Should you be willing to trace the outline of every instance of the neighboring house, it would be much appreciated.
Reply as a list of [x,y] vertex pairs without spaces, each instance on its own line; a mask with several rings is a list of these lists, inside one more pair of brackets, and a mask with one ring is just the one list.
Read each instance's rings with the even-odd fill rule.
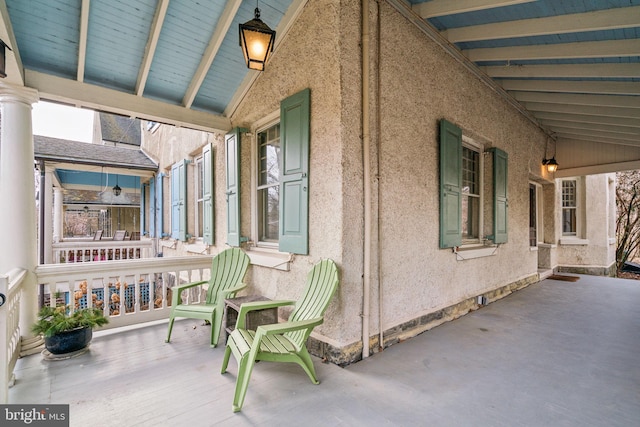
[[[480,296],[492,301],[539,280],[539,265],[548,274],[555,268],[609,275],[614,264],[614,182],[609,174],[557,179],[540,164],[547,155],[548,135],[389,5],[381,1],[377,47],[383,54],[369,81],[360,82],[361,50],[357,7],[343,4],[339,11],[309,1],[291,27],[268,66],[272,72],[260,74],[230,117],[235,129],[226,135],[152,124],[143,127],[142,149],[158,162],[159,174],[143,184],[144,231],[160,241],[163,256],[216,253],[228,246],[242,246],[251,258],[248,291],[276,299],[296,299],[312,264],[327,257],[340,264],[340,287],[323,323],[312,335],[312,351],[334,363],[345,364],[361,359],[362,353],[403,340],[477,308]],[[360,86],[371,97],[363,104]]]
[[[134,149],[59,139],[36,135],[34,139],[35,160],[39,163],[40,173],[45,175],[45,205],[40,207],[47,212],[53,212],[53,220],[45,222],[45,262],[51,262],[51,244],[75,238],[93,238],[98,231],[103,238],[112,238],[117,230],[126,230],[127,235],[138,236],[141,230],[140,223],[140,194],[141,182],[156,174],[157,165],[139,149],[140,122],[129,120],[138,131],[138,146]],[[101,114],[102,118],[108,115]]]

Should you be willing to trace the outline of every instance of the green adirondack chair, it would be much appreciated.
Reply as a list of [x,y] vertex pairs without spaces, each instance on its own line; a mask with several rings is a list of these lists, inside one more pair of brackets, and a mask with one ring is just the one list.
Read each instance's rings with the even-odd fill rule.
[[[166,342],[170,342],[172,330],[175,318],[191,318],[207,320],[211,323],[211,347],[216,347],[219,339],[224,307],[224,298],[233,298],[237,292],[245,288],[246,284],[242,282],[249,264],[249,258],[240,248],[229,248],[219,253],[213,258],[211,272],[211,279],[179,285],[172,288],[172,306]],[[206,299],[204,304],[181,304],[181,291],[208,283]]]
[[[232,352],[238,363],[238,369],[232,411],[237,412],[241,410],[252,371],[256,361],[293,362],[301,366],[314,384],[319,384],[311,357],[306,348],[306,341],[314,327],[323,322],[323,315],[339,283],[337,267],[332,260],[323,260],[316,264],[307,276],[307,282],[301,298],[297,301],[260,301],[242,304],[239,311],[236,327],[228,338],[221,373],[225,374]],[[294,304],[296,304],[287,322],[260,326],[255,331],[244,329],[246,314],[250,311]]]

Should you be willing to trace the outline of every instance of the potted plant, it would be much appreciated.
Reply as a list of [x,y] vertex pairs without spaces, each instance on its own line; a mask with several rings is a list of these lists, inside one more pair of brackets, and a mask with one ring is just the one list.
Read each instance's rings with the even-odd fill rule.
[[92,331],[94,327],[98,327],[108,323],[108,319],[104,315],[102,309],[94,307],[89,308],[77,309],[71,313],[69,306],[62,306],[53,307],[45,306],[39,312],[37,321],[32,327],[32,331],[36,334],[43,334],[45,342],[45,347],[50,353],[55,355],[73,352],[83,349],[88,345],[92,338]]

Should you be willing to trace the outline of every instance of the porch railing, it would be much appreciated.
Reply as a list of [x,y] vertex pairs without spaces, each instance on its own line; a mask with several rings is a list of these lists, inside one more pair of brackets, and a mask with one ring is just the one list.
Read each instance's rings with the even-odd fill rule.
[[[208,279],[210,275],[212,256],[188,256],[184,257],[155,258],[67,264],[53,264],[41,265],[36,268],[37,281],[42,285],[40,289],[44,292],[45,304],[53,306],[62,304],[70,306],[71,310],[88,307],[100,307],[109,318],[109,322],[103,329],[127,326],[167,318],[170,311],[171,297],[171,289],[175,284]],[[203,293],[201,289],[196,288],[192,291],[183,295],[183,299],[194,303],[202,301]]]
[[23,280],[26,274],[26,270],[16,268],[12,270],[6,275],[0,275],[0,319],[0,351],[4,352],[0,358],[0,403],[5,404],[8,400],[8,388],[13,379],[13,370],[20,353],[21,333],[19,326],[20,310],[20,301],[22,293],[22,286]]
[[53,258],[53,264],[64,263],[91,262],[119,260],[124,259],[132,259],[149,258],[153,256],[153,240],[135,240],[115,241],[101,240],[95,241],[91,240],[89,241],[65,241],[52,244]]

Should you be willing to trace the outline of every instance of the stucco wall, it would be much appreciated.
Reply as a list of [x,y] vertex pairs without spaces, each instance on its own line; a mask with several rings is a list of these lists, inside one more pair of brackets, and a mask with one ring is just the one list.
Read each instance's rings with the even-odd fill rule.
[[[575,238],[563,236],[561,225],[557,227],[558,232],[557,237],[559,242],[558,249],[558,263],[565,271],[588,272],[595,274],[611,274],[608,270],[615,261],[615,208],[614,189],[612,183],[614,179],[614,174],[600,174],[574,178],[578,181],[580,205],[578,219],[582,233]],[[556,220],[562,225],[562,182],[558,180],[556,196],[556,202],[558,207]]]
[[[381,1],[380,124],[380,226],[382,258],[383,322],[384,329],[529,276],[537,273],[537,253],[529,251],[528,238],[529,203],[528,198],[529,179],[543,179],[540,162],[544,155],[546,137],[539,129],[449,55],[385,3]],[[450,249],[442,250],[438,248],[439,225],[438,122],[444,118],[458,125],[465,134],[485,144],[485,148],[498,147],[509,154],[508,190],[509,202],[508,225],[509,241],[497,248],[496,255],[472,260],[458,261]]]
[[[307,273],[315,262],[323,258],[332,258],[340,268],[340,286],[325,316],[325,323],[314,330],[314,335],[338,347],[357,338],[360,329],[361,283],[361,249],[356,251],[342,244],[347,240],[354,241],[356,248],[362,236],[361,177],[361,163],[351,144],[359,151],[358,117],[359,81],[353,74],[359,68],[353,58],[349,59],[358,43],[357,34],[344,35],[352,30],[358,11],[353,2],[323,1],[308,2],[303,11],[281,43],[265,71],[261,73],[231,118],[233,125],[254,130],[257,122],[278,110],[282,99],[310,87],[311,99],[309,197],[309,256],[296,255],[287,272],[252,265],[252,291],[273,298],[295,299],[300,295]],[[241,141],[241,219],[242,235],[249,235],[251,228],[251,149],[256,144],[254,131],[251,137],[243,137]],[[345,205],[361,206],[345,217]]]
[[[550,142],[540,129],[385,2],[371,2],[370,75],[367,92],[370,111],[371,170],[371,251],[370,336],[383,331],[401,331],[402,339],[420,332],[432,320],[452,319],[476,306],[474,297],[483,294],[491,300],[527,285],[537,278],[538,253],[529,249],[529,181],[544,183],[544,241],[552,240],[557,228],[553,220],[553,182],[540,165]],[[309,256],[294,255],[288,272],[253,264],[249,270],[250,293],[258,293],[274,299],[297,299],[311,265],[323,258],[333,258],[340,267],[341,285],[325,316],[325,323],[316,329],[313,336],[329,344],[336,353],[357,353],[362,344],[364,221],[364,170],[363,163],[361,19],[359,2],[335,0],[309,0],[287,34],[279,34],[280,44],[264,72],[260,73],[230,117],[234,126],[247,128],[240,141],[241,175],[241,234],[256,242],[252,232],[252,174],[257,126],[278,113],[281,100],[308,87],[311,94],[309,198]],[[439,162],[438,124],[443,117],[463,129],[464,134],[483,144],[485,149],[496,147],[508,152],[508,243],[499,245],[490,257],[462,260],[450,249],[439,249]],[[166,134],[151,136],[147,145],[164,167],[200,150],[205,141],[213,141],[215,162],[215,245],[207,250],[213,254],[226,247],[226,218],[224,147],[223,135],[207,135],[206,140],[186,136],[177,129],[168,129]],[[483,204],[485,215],[485,235],[492,232],[490,197]],[[168,250],[180,254],[186,246],[178,242]],[[170,230],[168,203],[165,207],[165,233]],[[490,196],[491,179],[484,182]],[[165,178],[165,194],[169,195],[168,182]]]

